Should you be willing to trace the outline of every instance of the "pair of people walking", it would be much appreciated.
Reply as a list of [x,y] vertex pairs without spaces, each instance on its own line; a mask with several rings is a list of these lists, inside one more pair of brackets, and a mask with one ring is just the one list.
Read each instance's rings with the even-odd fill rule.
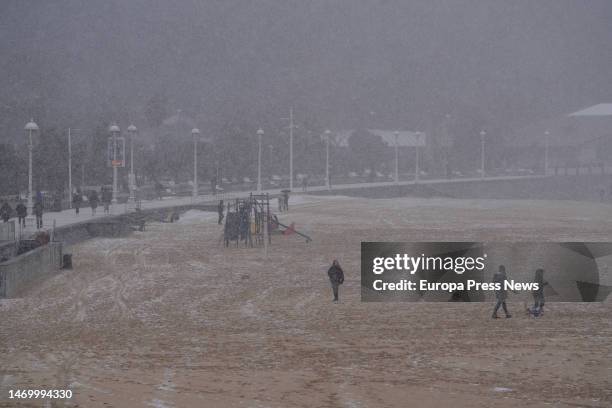
[[[498,271],[493,275],[493,282],[499,284],[500,289],[495,291],[496,300],[496,304],[493,311],[492,318],[495,319],[499,318],[497,314],[501,306],[507,319],[513,317],[509,312],[506,304],[507,294],[507,290],[505,287],[505,281],[507,280],[506,269],[504,265],[499,265]],[[548,284],[548,282],[544,281],[544,270],[540,268],[536,270],[534,280],[533,282],[538,284],[536,289],[532,291],[532,293],[534,300],[534,307],[526,309],[528,313],[536,317],[541,316],[545,302],[544,295],[544,286]],[[513,294],[518,292],[512,290]]]
[[[87,198],[91,209],[92,216],[96,215],[96,210],[99,202],[99,198],[98,194],[96,190],[92,190]],[[78,190],[73,196],[72,202],[75,209],[75,214],[79,216],[80,208],[83,202],[83,194]]]

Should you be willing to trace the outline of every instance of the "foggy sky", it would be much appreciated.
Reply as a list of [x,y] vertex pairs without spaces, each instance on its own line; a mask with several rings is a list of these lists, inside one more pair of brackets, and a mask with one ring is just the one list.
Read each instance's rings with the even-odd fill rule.
[[212,127],[238,116],[262,122],[291,106],[329,127],[344,128],[359,126],[415,129],[443,114],[474,115],[502,127],[511,127],[612,99],[612,1],[376,0],[217,0],[200,1],[122,0],[1,0],[0,13],[0,141],[22,134],[23,123],[33,115],[41,124],[67,126],[109,119],[142,121],[145,103],[157,93],[167,96],[172,109],[180,109],[197,118],[202,125]]

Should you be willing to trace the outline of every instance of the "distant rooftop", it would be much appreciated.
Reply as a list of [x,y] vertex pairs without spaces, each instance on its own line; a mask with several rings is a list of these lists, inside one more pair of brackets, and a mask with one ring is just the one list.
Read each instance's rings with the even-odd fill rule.
[[518,146],[542,146],[547,142],[552,146],[579,146],[599,140],[612,140],[612,103],[601,103],[573,113],[561,115],[540,121],[515,130],[508,139],[510,144]]
[[[416,136],[419,132],[409,131],[398,131],[398,136],[397,140],[398,146],[403,147],[426,146],[426,137],[425,133],[420,133],[420,136]],[[347,147],[349,139],[356,130],[340,130],[331,133],[331,140],[332,144],[342,147]],[[389,146],[395,146],[395,130],[366,129],[372,135],[378,136]],[[321,135],[321,139],[325,139],[325,135]]]
[[612,116],[612,103],[601,103],[603,104],[598,104],[576,112],[569,114],[569,116]]

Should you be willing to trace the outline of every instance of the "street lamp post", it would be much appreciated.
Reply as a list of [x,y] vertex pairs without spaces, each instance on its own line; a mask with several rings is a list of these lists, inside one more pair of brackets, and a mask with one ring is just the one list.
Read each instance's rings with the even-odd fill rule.
[[486,131],[482,130],[480,131],[481,143],[481,179],[485,179],[485,141]]
[[198,190],[197,169],[197,142],[200,134],[200,130],[197,128],[193,128],[191,132],[193,137],[194,147],[194,168],[193,191],[193,199],[197,198],[198,194]]
[[135,200],[135,185],[134,162],[134,158],[133,153],[134,149],[133,142],[137,129],[135,125],[131,124],[127,129],[130,136],[130,164],[129,185],[130,191],[129,202],[134,204]]
[[290,108],[290,123],[289,127],[290,137],[290,181],[289,190],[293,191],[293,132],[294,128],[293,115],[293,108]]
[[28,132],[29,140],[28,144],[29,156],[28,179],[28,198],[27,202],[28,210],[29,215],[32,216],[33,212],[33,203],[32,168],[32,161],[33,141],[32,137],[34,132],[38,131],[39,129],[38,125],[32,119],[26,124],[24,129]]
[[549,159],[549,137],[550,133],[547,129],[544,133],[545,133],[545,137],[544,156],[544,176],[548,175]]
[[399,182],[399,152],[398,145],[399,135],[400,135],[399,131],[395,131],[394,133],[395,139],[395,169],[394,180],[397,185]]
[[421,132],[416,132],[415,137],[416,137],[415,152],[415,182],[416,184],[419,180],[420,174],[419,176],[420,171],[419,166],[419,145],[421,137]]
[[258,138],[258,170],[257,189],[257,193],[261,193],[262,189],[261,174],[261,166],[262,144],[262,137],[264,133],[265,132],[261,129],[260,128],[257,132]]
[[72,162],[71,155],[72,157],[71,140],[71,128],[68,128],[68,185],[69,183],[68,190],[68,200],[69,208],[72,209]]
[[117,136],[120,131],[119,125],[113,124],[109,128],[109,132],[111,133],[112,139],[112,160],[111,164],[113,169],[113,179],[112,202],[113,206],[117,203],[118,185],[117,186],[118,180],[118,166],[116,165],[117,155]]
[[325,184],[327,189],[329,190],[331,189],[330,180],[330,166],[329,162],[330,152],[330,142],[331,132],[329,129],[324,132],[326,140],[326,159]]

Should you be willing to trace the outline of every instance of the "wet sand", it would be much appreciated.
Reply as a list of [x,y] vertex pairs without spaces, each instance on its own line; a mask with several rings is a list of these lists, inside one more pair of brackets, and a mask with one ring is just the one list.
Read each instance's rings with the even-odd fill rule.
[[[10,389],[70,388],[74,398],[55,402],[47,406],[114,407],[469,407],[610,406],[612,402],[612,302],[587,304],[550,303],[543,319],[529,319],[521,313],[523,299],[519,295],[508,299],[513,319],[490,320],[491,304],[360,303],[360,241],[461,240],[552,240],[603,241],[612,239],[612,207],[604,204],[565,202],[426,199],[378,200],[320,197],[297,198],[289,214],[279,216],[283,223],[293,222],[314,239],[308,244],[298,236],[275,236],[267,259],[261,249],[223,248],[215,215],[187,217],[176,224],[155,224],[126,238],[90,240],[72,247],[74,267],[35,286],[20,299],[0,300],[0,406],[17,406],[6,398]],[[331,302],[332,295],[325,272],[333,258],[339,258],[347,274],[339,305]],[[41,401],[24,401],[21,406],[44,406]]]

